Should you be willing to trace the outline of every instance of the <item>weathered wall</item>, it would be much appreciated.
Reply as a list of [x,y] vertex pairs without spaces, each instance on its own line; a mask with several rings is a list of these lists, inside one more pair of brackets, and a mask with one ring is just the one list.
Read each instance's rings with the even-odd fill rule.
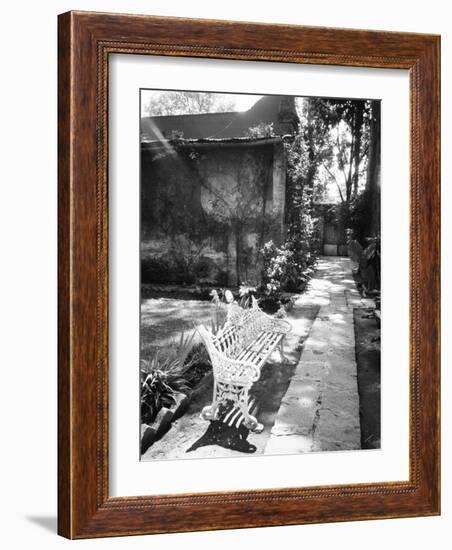
[[270,237],[279,244],[284,232],[285,185],[286,171],[284,152],[282,142],[278,141],[267,143],[226,143],[198,146],[179,144],[154,147],[144,146],[142,150],[142,165],[141,184],[142,260],[164,258],[170,263],[184,264],[188,271],[195,271],[195,281],[189,275],[186,282],[209,282],[215,284],[234,284],[246,282],[253,284],[259,282],[261,268],[257,252]]

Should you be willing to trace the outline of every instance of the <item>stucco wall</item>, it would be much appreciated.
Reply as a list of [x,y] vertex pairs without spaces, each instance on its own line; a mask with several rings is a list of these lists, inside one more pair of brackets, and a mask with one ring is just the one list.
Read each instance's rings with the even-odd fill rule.
[[176,257],[193,265],[200,261],[210,265],[206,276],[204,268],[202,280],[196,275],[197,282],[210,282],[214,284],[219,280],[232,285],[238,282],[254,284],[259,282],[261,268],[258,251],[270,237],[279,244],[283,236],[284,228],[285,189],[286,169],[283,145],[280,141],[266,143],[221,144],[198,146],[179,144],[154,147],[147,146],[142,149],[141,203],[142,215],[142,258]]

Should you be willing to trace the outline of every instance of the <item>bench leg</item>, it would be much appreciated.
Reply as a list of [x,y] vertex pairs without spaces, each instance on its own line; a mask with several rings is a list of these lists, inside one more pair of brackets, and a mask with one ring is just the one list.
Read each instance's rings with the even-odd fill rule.
[[219,389],[216,381],[214,381],[213,396],[212,404],[203,408],[201,413],[201,417],[205,420],[217,420],[218,418],[219,396]]
[[257,433],[261,433],[264,428],[263,424],[258,422],[258,420],[252,415],[249,412],[248,405],[249,407],[249,401],[248,388],[244,387],[238,396],[238,405],[242,412],[244,419],[244,425],[251,431]]

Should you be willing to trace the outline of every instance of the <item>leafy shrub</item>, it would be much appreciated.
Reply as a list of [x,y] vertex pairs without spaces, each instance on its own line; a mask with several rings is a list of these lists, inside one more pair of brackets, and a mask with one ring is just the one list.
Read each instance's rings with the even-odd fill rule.
[[347,224],[351,231],[350,238],[357,240],[361,245],[365,245],[365,238],[369,220],[370,204],[371,197],[369,191],[365,188],[354,200],[351,205]]
[[292,275],[293,265],[292,261],[293,254],[284,245],[279,248],[271,240],[263,246],[262,253],[264,263],[263,276],[263,282],[265,289],[265,293],[269,296],[277,296],[285,287]]
[[369,244],[364,250],[360,269],[363,273],[364,283],[367,290],[371,290],[380,289],[381,275],[380,271],[381,271],[380,265],[381,259],[381,247],[380,238],[378,235],[377,237],[369,238],[367,240]]
[[[145,284],[191,284],[195,283],[197,277],[194,271],[182,258],[171,256],[162,256],[157,258],[151,257],[142,259],[141,264],[141,281]],[[206,269],[203,265],[201,268]]]
[[196,263],[193,268],[194,274],[197,279],[204,279],[208,278],[213,268],[215,268],[215,263],[210,259],[206,257],[201,257]]
[[220,270],[217,274],[215,280],[216,285],[223,287],[228,285],[229,279],[228,272],[224,270]]
[[211,370],[211,361],[207,349],[203,343],[199,343],[194,345],[187,358],[187,362],[190,366],[185,372],[185,377],[190,388],[194,388],[201,380],[207,372]]
[[264,262],[263,277],[264,292],[268,296],[278,297],[282,291],[296,292],[302,290],[314,271],[314,267],[316,259],[315,254],[308,250],[303,254],[298,251],[290,249],[290,243],[286,243],[280,247],[276,247],[272,240],[263,245],[262,254]]
[[141,259],[141,279],[142,283],[149,284],[155,283],[159,284],[163,284],[168,282],[171,276],[171,268],[169,262],[164,258],[154,258],[150,257]]
[[279,299],[275,296],[263,296],[259,301],[259,306],[262,310],[268,314],[273,315],[278,311],[280,307],[280,303]]
[[252,127],[251,127],[245,132],[247,137],[254,138],[260,138],[271,137],[275,135],[274,130],[273,123],[268,123],[262,122]]
[[169,279],[169,282],[177,284],[192,284],[196,282],[196,277],[193,271],[187,263],[183,257],[176,257],[178,256],[172,258],[171,265],[172,268]]

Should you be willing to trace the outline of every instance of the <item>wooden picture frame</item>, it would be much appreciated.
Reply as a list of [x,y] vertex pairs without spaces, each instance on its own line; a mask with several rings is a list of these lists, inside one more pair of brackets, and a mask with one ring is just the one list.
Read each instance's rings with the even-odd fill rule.
[[[58,175],[59,240],[58,249],[58,282],[59,304],[58,327],[58,457],[58,533],[69,538],[80,538],[343,521],[433,515],[440,514],[440,235],[440,37],[432,35],[307,27],[80,12],[70,12],[59,16]],[[250,60],[359,67],[408,69],[410,77],[410,414],[409,481],[280,489],[136,497],[109,497],[108,484],[108,106],[107,100],[109,55],[115,53]]]

